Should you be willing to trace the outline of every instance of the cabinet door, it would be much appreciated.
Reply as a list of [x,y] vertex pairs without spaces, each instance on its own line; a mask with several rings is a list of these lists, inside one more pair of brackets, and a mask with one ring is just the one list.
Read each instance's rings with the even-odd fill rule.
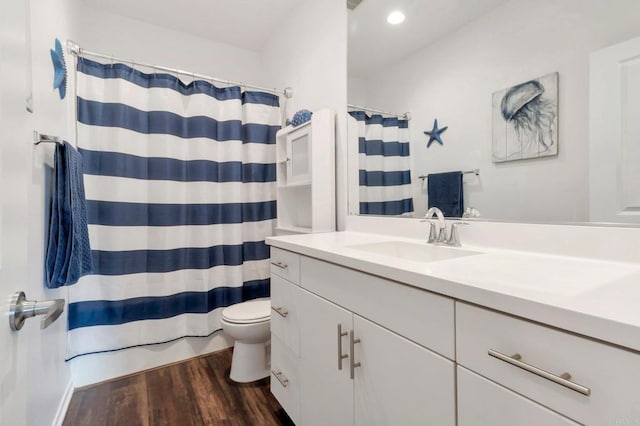
[[271,377],[270,388],[271,392],[275,397],[294,423],[300,424],[300,386],[301,382],[299,374],[299,360],[285,345],[278,337],[272,334],[271,345]]
[[311,177],[311,126],[307,125],[305,128],[297,129],[287,135],[287,184],[301,184],[310,183]]
[[275,275],[271,275],[271,332],[272,336],[277,336],[286,347],[298,358],[300,352],[299,319],[300,315],[298,298],[301,288]]
[[533,425],[556,426],[570,426],[578,424],[538,404],[484,378],[462,367],[458,367],[458,426],[528,426]]
[[[349,358],[339,359],[339,348],[342,354],[348,354],[348,333],[352,328],[352,314],[337,306],[302,289],[300,293],[300,330],[301,335],[300,350],[301,400],[301,423],[306,426],[315,425],[351,425],[353,421],[353,385],[349,375]],[[338,336],[338,324],[347,335]],[[342,369],[338,368],[341,360]]]
[[355,369],[355,424],[364,426],[379,425],[437,425],[441,426],[455,425],[455,368],[453,362],[373,323],[354,314],[355,338],[361,341],[355,345],[355,361],[362,365]]

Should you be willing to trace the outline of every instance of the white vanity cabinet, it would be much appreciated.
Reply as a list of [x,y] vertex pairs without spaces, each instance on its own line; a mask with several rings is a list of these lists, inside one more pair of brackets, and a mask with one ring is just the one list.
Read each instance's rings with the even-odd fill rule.
[[[272,376],[272,391],[295,422],[300,425],[414,425],[422,424],[455,425],[455,366],[453,361],[434,350],[453,356],[454,311],[452,300],[410,287],[306,257],[300,255],[300,287],[291,292],[293,284],[272,273],[272,307],[286,306],[287,312],[294,312],[295,323],[299,332],[299,357],[295,357],[295,351],[284,342],[282,336],[291,334],[291,330],[283,329],[282,324],[286,320],[274,311],[272,329],[272,368],[297,376],[299,391],[299,404],[292,404],[277,377]],[[280,259],[290,255],[277,249],[275,255]],[[275,365],[285,361],[296,366]],[[291,355],[288,359],[282,355],[283,351]],[[275,272],[282,274],[282,268],[276,268]],[[286,387],[294,386],[290,379]]]
[[[272,375],[272,390],[297,425],[448,425],[473,426],[640,425],[640,355],[635,351],[469,303],[419,288],[300,254],[274,249],[274,261],[280,264],[272,269],[272,306],[288,306],[290,325],[284,326],[285,319],[273,317],[273,357],[280,370],[291,377],[285,393]],[[356,258],[352,265],[366,272],[366,265]]]
[[[637,388],[640,381],[640,356],[636,353],[538,324],[465,303],[456,302],[456,329],[457,363],[542,405],[582,424],[595,425],[640,424],[640,393]],[[502,410],[502,400],[483,393],[483,404],[487,410]],[[467,392],[464,383],[459,383],[459,398]],[[466,418],[465,405],[460,405],[461,418]]]
[[300,356],[300,333],[299,324],[301,313],[299,301],[301,290],[298,285],[299,279],[299,255],[271,247],[271,386],[271,391],[294,422],[300,425],[300,396],[301,384],[299,360]]
[[424,424],[455,425],[454,367],[452,362],[396,334],[307,291],[303,291],[300,305],[304,314],[300,323],[300,330],[303,337],[301,348],[302,395],[301,418],[303,425],[390,425],[394,424],[411,425]]

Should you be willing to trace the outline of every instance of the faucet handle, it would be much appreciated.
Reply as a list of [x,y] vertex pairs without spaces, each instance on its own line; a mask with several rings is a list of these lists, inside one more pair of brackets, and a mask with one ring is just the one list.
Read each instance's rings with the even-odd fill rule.
[[[441,235],[437,235],[436,226],[436,225],[433,221],[429,221],[430,225],[430,228],[427,242],[429,243],[433,243],[438,241]],[[442,229],[440,229],[440,234],[442,233]]]
[[461,247],[461,243],[459,239],[458,231],[458,227],[461,226],[466,226],[470,224],[467,222],[462,221],[458,221],[451,224],[449,237],[446,241],[448,245],[457,247]]

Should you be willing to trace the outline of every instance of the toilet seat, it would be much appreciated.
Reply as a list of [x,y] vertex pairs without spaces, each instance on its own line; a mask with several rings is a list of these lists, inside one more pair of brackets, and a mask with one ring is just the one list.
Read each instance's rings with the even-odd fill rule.
[[270,300],[261,300],[257,301],[249,301],[235,304],[226,308],[222,311],[222,319],[227,322],[237,324],[251,324],[263,322],[270,320],[270,309],[271,307]]

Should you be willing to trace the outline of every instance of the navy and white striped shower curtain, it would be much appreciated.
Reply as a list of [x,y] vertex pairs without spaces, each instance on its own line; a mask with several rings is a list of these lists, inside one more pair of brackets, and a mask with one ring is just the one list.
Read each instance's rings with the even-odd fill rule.
[[83,158],[90,238],[95,272],[70,288],[68,359],[85,354],[169,341],[186,336],[207,336],[220,329],[221,308],[237,302],[269,295],[269,250],[264,241],[272,232],[276,211],[275,176],[275,135],[280,126],[279,98],[273,94],[243,91],[238,87],[218,88],[203,80],[187,84],[168,74],[146,74],[123,64],[102,64],[80,57],[77,68],[77,107],[78,145]]
[[408,130],[408,121],[394,117],[386,118],[378,114],[370,116],[364,111],[350,111],[350,115],[357,120],[358,128],[359,196],[359,210],[361,214],[390,215],[400,215],[410,213],[414,211],[411,184],[409,135]]

